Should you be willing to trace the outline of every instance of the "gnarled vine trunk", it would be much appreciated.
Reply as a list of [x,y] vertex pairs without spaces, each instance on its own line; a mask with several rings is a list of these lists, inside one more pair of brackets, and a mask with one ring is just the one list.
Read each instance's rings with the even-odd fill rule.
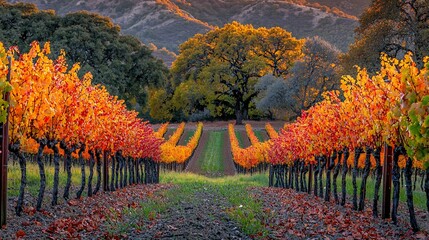
[[338,153],[337,163],[334,169],[333,182],[333,187],[334,197],[336,204],[339,204],[339,199],[337,187],[337,178],[339,174],[341,167],[342,153],[344,152],[340,151]]
[[159,183],[159,163],[156,162],[151,159],[145,159],[144,162],[145,168],[144,166],[145,172],[145,183],[148,184]]
[[101,185],[101,163],[102,165],[101,156],[101,151],[100,149],[96,149],[95,153],[96,161],[97,179],[96,186],[93,192],[94,195],[97,194],[100,189]]
[[407,204],[409,212],[410,218],[410,224],[414,232],[418,232],[420,230],[419,229],[416,218],[415,213],[413,201],[412,177],[412,159],[408,156],[405,168],[405,180],[406,188]]
[[67,200],[69,199],[71,183],[72,174],[71,170],[72,160],[72,153],[79,147],[76,145],[74,145],[70,147],[68,146],[67,145],[65,141],[61,141],[60,143],[60,147],[64,150],[65,156],[65,164],[67,175],[66,183],[64,192],[63,197],[66,201]]
[[140,179],[139,166],[139,162],[140,162],[139,158],[136,158],[134,163],[135,165],[136,181],[137,184],[140,184],[141,183]]
[[326,176],[326,187],[325,196],[324,200],[328,202],[330,201],[331,189],[331,172],[335,165],[335,160],[337,157],[337,153],[335,150],[332,155],[330,157],[329,162],[327,167]]
[[427,167],[425,171],[426,173],[425,182],[424,187],[426,195],[426,203],[428,213],[429,211],[429,166],[428,169]]
[[356,148],[354,152],[355,152],[354,161],[354,165],[352,178],[353,190],[353,197],[352,199],[353,205],[352,209],[355,210],[359,209],[358,208],[357,195],[357,185],[356,180],[358,172],[358,161],[360,156],[363,152],[361,148]]
[[271,163],[269,169],[269,187],[273,187],[274,185],[274,167]]
[[50,140],[48,143],[48,147],[53,150],[54,154],[54,177],[52,194],[52,198],[51,205],[54,206],[58,204],[58,196],[59,178],[59,170],[60,166],[59,161],[60,157],[59,154],[59,150],[57,146],[57,144],[58,142],[54,140]]
[[82,144],[79,150],[78,157],[79,155],[79,160],[81,167],[81,186],[76,195],[76,198],[80,198],[84,190],[86,182],[85,169],[85,161],[83,157],[83,153],[85,150],[85,144]]
[[48,143],[46,139],[42,139],[38,141],[39,147],[38,146],[37,161],[39,169],[40,181],[40,185],[39,189],[37,202],[36,206],[36,210],[39,211],[41,210],[42,202],[43,202],[44,194],[46,186],[46,177],[44,165],[43,160],[43,152],[44,148],[47,144]]
[[25,189],[27,182],[26,159],[24,155],[21,150],[21,146],[19,141],[17,141],[17,142],[9,144],[9,151],[13,153],[18,159],[20,167],[21,175],[20,185],[18,199],[17,204],[15,208],[15,212],[17,216],[21,216],[21,214],[23,210],[23,205]]
[[93,177],[94,171],[94,167],[95,163],[94,159],[95,157],[94,150],[90,150],[89,153],[90,156],[89,161],[89,166],[90,166],[89,170],[90,170],[88,178],[88,189],[87,193],[88,197],[91,197],[93,195],[92,184]]
[[343,160],[342,171],[342,191],[341,206],[343,206],[345,205],[346,197],[346,177],[348,170],[348,166],[347,162],[350,155],[349,149],[346,146],[343,150],[344,154]]
[[372,210],[373,214],[374,217],[378,217],[378,209],[379,191],[380,187],[382,178],[382,174],[381,157],[380,152],[381,154],[381,147],[377,147],[373,152],[373,156],[375,160],[376,164],[375,170],[376,176],[375,186],[374,193],[373,206]]
[[372,148],[368,147],[366,147],[365,152],[366,153],[365,158],[365,162],[363,174],[362,178],[360,196],[358,210],[361,211],[363,211],[365,206],[366,190],[366,184],[368,176],[369,176],[371,164],[370,159],[372,152]]
[[398,164],[399,160],[399,156],[405,154],[405,148],[401,146],[394,147],[393,162],[392,178],[393,184],[393,196],[392,203],[393,201],[392,208],[392,220],[394,224],[397,224],[398,219],[397,216],[397,212],[399,203],[400,187],[400,169]]
[[299,160],[295,160],[294,165],[295,175],[294,173],[295,181],[296,191],[300,191],[299,182],[298,180],[299,176]]
[[288,179],[289,184],[289,188],[294,189],[294,177],[293,179],[294,171],[294,165],[292,165],[294,164],[290,165],[289,174],[289,181]]
[[321,159],[320,157],[321,163],[319,171],[319,197],[323,198],[324,197],[323,186],[323,169],[325,168],[327,161],[326,156],[322,156]]
[[320,170],[320,157],[316,157],[317,163],[317,167],[315,168],[314,175],[314,195],[317,196],[318,196],[318,174]]
[[115,191],[115,162],[118,160],[112,155],[111,157],[112,163],[111,165],[112,167],[110,187],[110,191]]

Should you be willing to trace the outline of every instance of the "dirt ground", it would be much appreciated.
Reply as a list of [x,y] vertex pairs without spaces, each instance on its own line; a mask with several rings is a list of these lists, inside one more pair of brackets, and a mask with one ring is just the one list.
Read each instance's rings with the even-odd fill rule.
[[239,226],[228,216],[227,209],[231,207],[228,201],[213,189],[199,188],[190,198],[180,201],[179,205],[170,208],[164,213],[159,216],[159,218],[144,231],[138,232],[133,232],[127,235],[131,239],[251,239],[239,231]]

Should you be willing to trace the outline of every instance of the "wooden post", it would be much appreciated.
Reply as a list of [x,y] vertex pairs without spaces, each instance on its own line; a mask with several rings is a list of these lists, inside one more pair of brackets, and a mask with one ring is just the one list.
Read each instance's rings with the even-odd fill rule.
[[103,191],[109,191],[108,184],[108,155],[106,150],[104,151],[103,152],[103,175]]
[[309,171],[308,184],[308,188],[307,190],[308,194],[311,194],[312,190],[311,192],[312,186],[312,180],[313,170],[313,166],[311,163],[309,166]]
[[382,217],[383,219],[390,218],[391,193],[392,173],[393,151],[393,147],[392,147],[387,144],[385,144],[384,150],[384,154],[383,175],[383,186],[382,207]]
[[[0,175],[0,225],[2,226],[6,225],[7,209],[7,175],[8,153],[8,118],[6,118],[6,122],[4,124],[0,124],[0,133],[2,134],[0,137],[1,147],[0,152],[1,150],[0,159],[1,166]],[[9,70],[7,76],[7,81],[10,82],[11,78],[12,61],[11,57],[8,57],[8,65]],[[10,94],[8,91],[3,97],[5,101],[9,103]],[[9,106],[6,110],[6,114],[9,115]]]

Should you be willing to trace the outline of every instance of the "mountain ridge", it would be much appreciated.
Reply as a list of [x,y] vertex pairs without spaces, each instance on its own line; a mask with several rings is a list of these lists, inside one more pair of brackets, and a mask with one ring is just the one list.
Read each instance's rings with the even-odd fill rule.
[[[323,5],[314,0],[210,0],[125,0],[94,0],[90,1],[74,0],[65,2],[60,0],[24,0],[19,2],[35,3],[40,9],[52,9],[61,15],[82,10],[91,11],[112,18],[113,22],[121,27],[122,32],[138,37],[146,45],[153,43],[159,48],[178,53],[179,45],[197,33],[204,33],[215,27],[220,27],[231,21],[238,21],[244,24],[251,24],[257,27],[270,27],[279,26],[291,32],[296,38],[303,38],[317,35],[330,42],[341,50],[345,52],[354,38],[354,29],[358,24],[356,16],[336,8]],[[335,0],[339,2],[354,4],[358,0]],[[18,0],[11,0],[12,4]]]

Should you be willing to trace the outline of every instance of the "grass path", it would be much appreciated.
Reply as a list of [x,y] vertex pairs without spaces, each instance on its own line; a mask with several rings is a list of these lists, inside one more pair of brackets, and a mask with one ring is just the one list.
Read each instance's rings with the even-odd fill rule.
[[211,176],[222,176],[224,171],[224,167],[223,163],[222,154],[224,146],[223,136],[225,133],[225,131],[209,131],[208,142],[205,147],[203,156],[199,159],[198,159],[201,165],[201,169],[204,175]]
[[[126,236],[132,239],[170,238],[175,239],[250,239],[249,236],[258,237],[267,236],[268,233],[264,225],[264,221],[267,217],[262,207],[262,203],[253,197],[248,188],[266,186],[266,177],[262,175],[225,177],[221,178],[211,178],[190,173],[176,173],[170,172],[161,176],[161,183],[174,186],[172,188],[155,194],[151,198],[141,202],[141,208],[136,211],[125,210],[122,214],[124,222],[112,222],[105,225],[111,236]],[[150,228],[139,226],[142,222],[151,226]]]

